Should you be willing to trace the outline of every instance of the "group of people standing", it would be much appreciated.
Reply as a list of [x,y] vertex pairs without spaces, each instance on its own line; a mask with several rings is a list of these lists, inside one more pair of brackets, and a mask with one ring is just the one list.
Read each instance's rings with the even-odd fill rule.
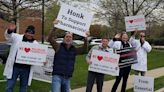
[[[123,80],[121,90],[121,92],[126,92],[126,87],[129,75],[131,68],[134,70],[136,75],[142,74],[140,75],[144,77],[147,70],[147,53],[151,51],[152,47],[151,46],[145,39],[145,34],[142,30],[139,35],[139,39],[135,39],[135,37],[137,33],[137,31],[134,32],[133,31],[129,40],[128,33],[124,32],[116,34],[114,38],[110,40],[107,38],[102,38],[102,44],[97,46],[92,47],[92,49],[91,49],[86,57],[86,60],[88,64],[91,64],[90,58],[92,50],[95,49],[108,52],[109,47],[110,48],[112,48],[116,50],[125,49],[129,47],[134,47],[136,51],[137,57],[137,63],[120,68],[119,75],[120,76],[116,76],[116,79],[111,91],[112,92],[116,92],[118,86],[122,78]],[[97,92],[102,92],[103,84],[104,74],[99,73],[90,71],[88,72],[88,76],[86,92],[92,92],[92,89],[94,81],[96,80],[97,86]]]
[[[49,32],[48,40],[52,46],[55,51],[53,66],[52,79],[52,92],[70,92],[70,79],[72,76],[74,69],[76,55],[80,54],[85,52],[87,48],[87,38],[88,37],[84,38],[84,45],[81,47],[76,47],[72,44],[73,40],[73,34],[69,32],[65,32],[64,39],[62,43],[57,43],[56,40],[56,32],[57,28],[54,27],[50,33]],[[142,73],[140,74],[144,77],[146,70],[147,72],[147,53],[151,51],[151,47],[149,43],[145,40],[145,34],[144,32],[140,32],[139,36],[139,40],[136,40],[135,38],[137,31],[131,35],[130,40],[127,33],[125,32],[119,33],[112,39],[110,41],[108,37],[102,37],[102,40],[100,45],[93,46],[88,53],[86,57],[86,60],[88,64],[93,64],[90,60],[92,52],[93,49],[100,50],[105,52],[109,52],[109,49],[112,48],[117,50],[129,47],[135,47],[135,48],[137,52],[137,59],[138,63],[134,64],[131,66],[120,68],[119,76],[116,76],[116,80],[114,84],[111,92],[116,92],[116,91],[121,79],[123,78],[123,80],[121,92],[125,92],[126,88],[126,85],[131,68],[135,70],[136,74]],[[5,33],[5,35],[6,39],[12,43],[9,54],[4,71],[4,75],[6,76],[7,80],[6,92],[13,92],[13,89],[18,77],[19,77],[20,81],[20,92],[26,92],[28,83],[30,84],[32,79],[33,66],[31,65],[21,64],[15,63],[18,49],[18,44],[21,42],[38,43],[34,38],[35,31],[35,27],[31,25],[27,27],[24,34],[22,35],[15,33],[14,32],[16,28],[16,27],[15,23],[10,23],[8,28]],[[92,92],[92,88],[95,81],[96,79],[97,88],[97,92],[103,92],[102,90],[103,88],[104,74],[90,71],[88,71],[88,77],[87,81],[86,92]],[[55,26],[59,21],[55,20],[57,21],[53,21]],[[89,36],[89,32],[86,32],[86,35]]]

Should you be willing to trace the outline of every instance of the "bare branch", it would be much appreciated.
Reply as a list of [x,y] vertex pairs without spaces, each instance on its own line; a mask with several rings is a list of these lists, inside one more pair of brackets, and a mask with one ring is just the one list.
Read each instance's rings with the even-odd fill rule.
[[145,16],[146,17],[154,11],[160,4],[163,0],[159,0],[156,4]]
[[128,3],[124,0],[122,0],[125,6],[126,14],[128,16],[129,16]]
[[143,9],[142,7],[143,5],[146,0],[143,0],[139,6],[138,6],[137,10],[133,12],[133,15],[136,15],[139,11]]
[[9,9],[12,9],[9,3],[4,1],[0,1],[0,4],[5,7]]

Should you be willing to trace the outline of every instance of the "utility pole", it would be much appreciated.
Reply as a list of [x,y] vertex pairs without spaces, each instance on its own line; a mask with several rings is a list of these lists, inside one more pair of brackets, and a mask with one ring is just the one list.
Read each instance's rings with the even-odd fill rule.
[[[17,1],[16,0],[12,0],[12,8],[13,12],[12,17],[12,21],[14,21],[16,25],[17,23]],[[13,32],[16,33],[18,31],[16,30]]]
[[42,45],[44,42],[44,5],[45,1],[43,0],[42,1]]

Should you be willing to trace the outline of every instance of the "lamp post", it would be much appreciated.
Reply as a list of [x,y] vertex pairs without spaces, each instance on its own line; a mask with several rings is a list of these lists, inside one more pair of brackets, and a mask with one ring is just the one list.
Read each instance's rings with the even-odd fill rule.
[[42,0],[42,45],[44,42],[44,2],[45,4],[44,0]]

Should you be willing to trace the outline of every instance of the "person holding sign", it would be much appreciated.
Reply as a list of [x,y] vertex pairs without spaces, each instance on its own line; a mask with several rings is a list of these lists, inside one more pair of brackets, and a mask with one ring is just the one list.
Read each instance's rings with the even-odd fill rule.
[[[102,92],[103,83],[104,79],[104,74],[96,72],[90,71],[88,71],[88,76],[87,83],[86,92],[92,92],[92,88],[95,80],[96,80],[97,88],[97,92]],[[88,64],[92,64],[91,60],[90,62],[91,55],[93,50],[98,50],[107,52],[111,51],[110,47],[108,46],[109,40],[107,37],[103,37],[105,38],[102,38],[101,44],[102,43],[101,45],[97,45],[93,47],[92,48],[89,52],[87,56],[86,55],[86,60]]]
[[[53,74],[52,81],[52,92],[70,92],[70,79],[72,76],[74,69],[75,59],[77,54],[82,54],[85,50],[86,48],[87,50],[87,38],[85,38],[85,41],[83,46],[78,48],[77,48],[72,44],[73,40],[73,34],[69,32],[66,32],[64,36],[64,39],[62,43],[57,43],[56,40],[57,36],[56,38],[56,33],[55,33],[57,29],[57,28],[54,27],[52,31],[51,31],[49,35],[48,40],[51,44],[53,48],[55,51],[55,53],[53,65],[53,69],[52,76]],[[60,21],[56,20],[54,21],[54,25],[58,24],[58,22]],[[88,33],[87,35],[89,35]]]
[[145,72],[147,71],[147,53],[149,53],[150,52],[152,48],[150,44],[145,40],[145,33],[144,32],[140,32],[139,36],[139,40],[137,40],[136,41],[135,36],[137,32],[136,30],[132,35],[130,39],[131,44],[132,42],[133,48],[134,46],[137,52],[137,59],[138,63],[132,65],[132,69],[136,70],[135,71],[135,74],[138,75],[139,75],[140,72],[141,76],[145,76]]
[[[127,66],[126,66],[122,68],[120,68],[119,76],[116,76],[116,80],[112,88],[111,92],[116,92],[118,86],[122,78],[123,78],[123,84],[122,82],[121,92],[125,92],[126,91],[126,87],[129,74],[131,69],[131,65]],[[128,36],[126,32],[122,32],[124,33],[121,33],[120,37],[121,41],[115,41],[112,48],[114,49],[118,49],[117,50],[129,47],[131,47],[131,45],[128,40]]]
[[15,22],[11,22],[9,25],[9,26],[6,32],[5,33],[5,38],[12,44],[10,50],[9,54],[4,71],[4,77],[5,75],[7,79],[7,83],[6,92],[13,92],[13,89],[18,77],[19,77],[20,81],[20,91],[18,92],[26,92],[27,90],[27,86],[29,82],[30,85],[32,78],[32,74],[33,72],[31,68],[31,65],[24,64],[20,64],[16,63],[16,58],[19,45],[19,43],[24,42],[37,43],[37,42],[34,38],[35,31],[35,27],[31,25],[28,26],[24,34],[22,35],[15,33],[13,32],[17,29],[16,28]]
[[120,41],[120,37],[121,33],[117,33],[114,37],[115,38],[111,39],[108,45],[110,46],[108,47],[113,47],[115,41]]

